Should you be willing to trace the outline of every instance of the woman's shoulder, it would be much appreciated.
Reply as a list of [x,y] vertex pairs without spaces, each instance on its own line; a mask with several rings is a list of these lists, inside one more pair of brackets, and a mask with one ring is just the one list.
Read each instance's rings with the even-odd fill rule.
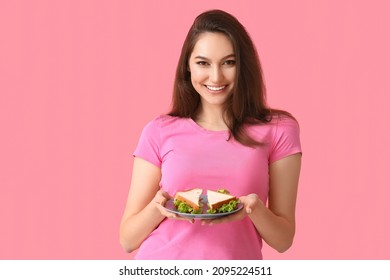
[[269,117],[266,121],[259,121],[253,122],[249,125],[248,130],[251,136],[263,142],[271,142],[275,140],[279,135],[294,134],[299,134],[299,125],[296,119],[290,115],[278,114]]
[[299,123],[298,122],[296,118],[289,114],[279,114],[275,116],[274,115],[270,122],[270,126],[273,136],[274,134],[274,139],[276,139],[280,137],[284,137],[290,135],[290,136],[295,135],[299,135],[300,131]]
[[166,114],[162,114],[157,116],[150,121],[147,126],[159,127],[160,128],[165,128],[174,126],[181,122],[182,122],[186,119],[184,118],[173,116]]
[[292,115],[286,114],[273,114],[275,115],[271,115],[264,120],[255,120],[250,122],[250,126],[254,128],[267,129],[274,129],[280,126],[298,126],[298,121]]
[[291,115],[283,114],[277,114],[279,115],[272,116],[272,118],[270,122],[272,125],[281,126],[291,126],[298,127],[299,125],[297,119]]

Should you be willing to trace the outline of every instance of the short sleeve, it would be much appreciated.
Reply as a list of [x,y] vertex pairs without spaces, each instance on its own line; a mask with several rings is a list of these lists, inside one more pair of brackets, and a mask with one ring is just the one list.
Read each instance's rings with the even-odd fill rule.
[[156,118],[147,124],[144,128],[142,132],[137,146],[133,154],[133,156],[141,158],[157,166],[157,167],[161,167],[160,146],[161,146],[160,139],[160,131],[159,118]]
[[276,123],[273,141],[271,148],[269,159],[270,163],[291,155],[298,153],[302,153],[301,145],[300,140],[300,129],[297,121],[291,118],[287,117],[281,117]]

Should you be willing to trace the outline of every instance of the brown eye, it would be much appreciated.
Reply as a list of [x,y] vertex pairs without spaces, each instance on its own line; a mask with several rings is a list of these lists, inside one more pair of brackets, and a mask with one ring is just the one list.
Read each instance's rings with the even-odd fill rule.
[[195,63],[202,66],[208,65],[207,64],[207,62],[205,61],[199,61]]
[[224,62],[224,64],[229,65],[235,65],[236,61],[235,63],[235,60],[228,60]]

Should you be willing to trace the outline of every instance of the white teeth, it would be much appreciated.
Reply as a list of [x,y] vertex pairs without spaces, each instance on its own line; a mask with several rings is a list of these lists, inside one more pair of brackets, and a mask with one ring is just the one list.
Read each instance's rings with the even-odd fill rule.
[[225,88],[225,86],[217,87],[209,86],[205,86],[209,89],[214,91],[223,90],[221,89]]

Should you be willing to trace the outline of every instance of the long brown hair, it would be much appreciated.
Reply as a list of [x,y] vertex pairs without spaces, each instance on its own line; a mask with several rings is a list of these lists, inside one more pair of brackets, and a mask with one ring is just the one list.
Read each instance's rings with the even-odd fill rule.
[[220,10],[211,10],[201,14],[196,18],[187,35],[183,45],[176,72],[172,102],[172,108],[169,115],[174,116],[192,118],[196,117],[197,110],[200,104],[200,97],[192,85],[188,64],[189,58],[200,35],[205,32],[216,32],[224,34],[231,40],[234,50],[236,58],[236,71],[235,84],[232,93],[225,104],[225,109],[224,120],[229,129],[231,135],[238,141],[244,145],[249,146],[254,146],[261,145],[261,143],[251,138],[245,131],[244,124],[266,123],[270,121],[274,115],[286,115],[291,117],[290,114],[284,111],[272,109],[266,105],[266,93],[262,71],[257,51],[250,37],[245,28],[235,17],[228,13]]

